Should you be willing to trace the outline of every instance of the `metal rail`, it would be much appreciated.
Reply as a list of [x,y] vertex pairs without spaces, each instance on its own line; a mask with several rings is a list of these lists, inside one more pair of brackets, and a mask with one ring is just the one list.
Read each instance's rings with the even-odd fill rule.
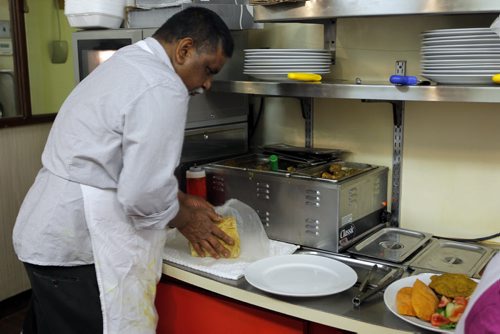
[[411,101],[448,102],[465,102],[500,103],[500,86],[463,86],[455,85],[417,86],[398,86],[382,84],[360,84],[333,83],[327,82],[319,83],[277,82],[255,81],[215,81],[212,86],[212,91],[268,96],[327,98],[358,99]]

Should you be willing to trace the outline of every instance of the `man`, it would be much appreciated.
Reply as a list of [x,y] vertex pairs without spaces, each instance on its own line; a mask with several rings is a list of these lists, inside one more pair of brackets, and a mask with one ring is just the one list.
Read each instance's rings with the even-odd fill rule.
[[98,67],[74,89],[62,106],[50,132],[42,157],[43,166],[23,203],[14,228],[13,239],[17,255],[25,264],[33,290],[33,302],[23,330],[23,334],[34,333],[69,334],[74,333],[155,333],[156,319],[154,304],[155,288],[161,274],[162,251],[167,227],[178,228],[194,246],[198,254],[217,257],[230,255],[219,240],[232,244],[233,240],[217,227],[218,216],[210,205],[202,199],[179,192],[174,171],[180,160],[189,96],[196,92],[209,89],[213,78],[232,54],[233,42],[228,28],[216,14],[204,8],[190,7],[172,17],[150,38],[119,50],[107,61]]

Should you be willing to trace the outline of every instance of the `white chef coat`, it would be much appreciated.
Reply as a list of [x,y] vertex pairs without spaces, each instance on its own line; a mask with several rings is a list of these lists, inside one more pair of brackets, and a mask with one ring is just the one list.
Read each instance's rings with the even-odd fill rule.
[[43,166],[23,203],[14,228],[13,239],[15,250],[21,261],[39,265],[77,265],[93,263],[91,242],[85,220],[80,184],[99,188],[116,190],[118,201],[136,229],[164,229],[168,222],[178,213],[177,184],[174,172],[180,158],[189,98],[188,90],[176,73],[163,47],[152,37],[144,41],[148,47],[148,51],[135,44],[121,49],[105,62],[99,66],[73,90],[60,109],[49,135],[42,157]]

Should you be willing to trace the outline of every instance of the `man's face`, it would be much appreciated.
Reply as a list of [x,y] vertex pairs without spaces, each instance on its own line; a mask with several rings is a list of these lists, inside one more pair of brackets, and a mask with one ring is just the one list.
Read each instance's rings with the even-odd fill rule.
[[191,95],[210,89],[214,75],[218,73],[222,68],[226,61],[226,57],[225,57],[221,47],[220,46],[214,51],[205,49],[198,51],[193,47],[190,48],[186,55],[185,62],[177,68],[177,72],[183,81]]

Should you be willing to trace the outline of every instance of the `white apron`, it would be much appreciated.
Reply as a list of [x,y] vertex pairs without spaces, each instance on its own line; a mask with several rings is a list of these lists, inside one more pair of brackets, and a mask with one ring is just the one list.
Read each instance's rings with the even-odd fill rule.
[[81,185],[84,202],[85,216],[91,239],[103,317],[103,334],[151,334],[156,332],[157,314],[154,305],[157,284],[161,276],[162,260],[162,253],[166,238],[167,230],[136,230],[125,214],[114,190],[107,190]]

